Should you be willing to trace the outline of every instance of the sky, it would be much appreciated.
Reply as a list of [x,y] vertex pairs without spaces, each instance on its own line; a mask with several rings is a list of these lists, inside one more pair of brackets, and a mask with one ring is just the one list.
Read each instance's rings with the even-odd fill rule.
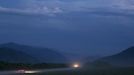
[[103,55],[108,55],[116,53],[121,51],[128,47],[133,46],[134,46],[134,13],[134,1],[132,0],[0,0],[0,43],[14,42],[29,45],[35,46],[52,48],[57,50],[58,51],[70,54],[77,54],[82,56]]

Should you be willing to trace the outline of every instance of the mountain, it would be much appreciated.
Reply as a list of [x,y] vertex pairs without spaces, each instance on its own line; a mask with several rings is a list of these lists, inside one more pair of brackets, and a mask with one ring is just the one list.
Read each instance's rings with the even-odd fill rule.
[[99,59],[98,61],[103,61],[109,63],[113,65],[120,66],[134,66],[134,47],[131,47],[117,54],[110,56]]
[[63,63],[67,62],[66,57],[64,56],[60,53],[52,49],[46,48],[42,48],[30,46],[18,44],[16,43],[8,43],[4,44],[1,44],[0,47],[1,49],[3,47],[18,50],[16,51],[21,51],[27,54],[36,58],[37,58],[39,63],[44,63],[42,62],[47,63]]
[[36,58],[33,57],[23,52],[15,50],[16,49],[12,49],[4,47],[2,48],[0,48],[0,61],[8,62],[15,63],[32,63],[37,61]]

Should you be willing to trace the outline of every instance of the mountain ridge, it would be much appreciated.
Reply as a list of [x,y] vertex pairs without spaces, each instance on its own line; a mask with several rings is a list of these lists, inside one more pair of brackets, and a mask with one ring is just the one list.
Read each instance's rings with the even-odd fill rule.
[[6,48],[15,49],[13,50],[21,51],[25,53],[38,59],[39,61],[39,63],[62,63],[66,62],[66,59],[68,58],[64,57],[65,56],[60,53],[52,49],[46,48],[32,47],[34,46],[22,45],[17,43],[11,42],[8,43],[2,44],[1,43],[0,48],[4,48],[2,47]]
[[131,47],[130,47],[125,50],[124,50],[121,52],[114,55],[109,56],[101,58],[102,59],[96,60],[99,61],[103,61],[109,63],[113,65],[120,66],[134,66],[134,46],[133,46]]
[[35,61],[38,61],[36,58],[25,53],[20,51],[17,51],[17,50],[4,47],[3,47],[1,48],[0,49],[0,61],[12,63],[38,63]]

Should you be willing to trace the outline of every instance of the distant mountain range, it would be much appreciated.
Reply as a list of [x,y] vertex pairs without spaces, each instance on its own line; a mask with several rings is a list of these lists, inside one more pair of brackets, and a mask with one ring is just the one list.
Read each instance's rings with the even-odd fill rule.
[[23,52],[15,50],[16,49],[12,49],[3,47],[4,48],[0,48],[0,61],[3,61],[15,63],[32,63],[38,61],[37,59]]
[[103,61],[109,63],[113,65],[120,66],[134,66],[134,47],[131,47],[117,54],[110,56],[102,58],[96,61]]
[[1,44],[0,47],[0,61],[16,62],[21,62],[19,63],[23,62],[28,63],[30,62],[35,63],[63,63],[67,62],[67,60],[65,56],[64,56],[60,53],[52,49],[46,48],[33,47],[33,46],[22,45],[15,43],[7,43],[5,44]]

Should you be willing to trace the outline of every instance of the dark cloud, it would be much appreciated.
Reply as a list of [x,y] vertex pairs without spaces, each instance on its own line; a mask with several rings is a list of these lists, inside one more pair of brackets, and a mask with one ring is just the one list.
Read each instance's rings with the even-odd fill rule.
[[[15,42],[32,45],[39,46],[54,48],[64,52],[70,52],[85,55],[94,54],[92,55],[103,54],[111,54],[119,51],[120,50],[128,47],[134,45],[134,40],[133,42],[134,34],[133,36],[134,21],[133,23],[134,18],[133,9],[125,11],[127,7],[123,7],[127,5],[126,4],[124,5],[121,1],[121,6],[117,8],[112,8],[108,10],[105,10],[116,5],[114,2],[107,8],[96,8],[97,4],[97,3],[101,3],[100,1],[96,3],[96,2],[90,2],[96,4],[95,9],[94,8],[89,8],[93,6],[91,5],[86,5],[87,1],[89,1],[90,0],[84,1],[81,0],[77,1],[69,1],[53,0],[53,2],[49,0],[45,1],[42,3],[36,0],[24,0],[21,4],[19,8],[14,8],[19,5],[17,5],[16,1],[12,3],[15,3],[14,7],[10,7],[13,5],[6,6],[6,5],[11,3],[4,3],[0,3],[0,37],[1,35],[0,41],[1,43],[10,42]],[[107,1],[103,0],[104,3],[105,1],[105,6],[110,5],[106,3],[110,1]],[[69,7],[68,4],[72,4]],[[24,5],[25,3],[25,7],[23,7]],[[128,7],[132,7],[130,5]],[[120,9],[123,8],[125,9]]]
[[47,47],[58,49],[61,51],[66,52],[72,52],[80,54],[108,54],[117,52],[121,49],[125,48],[134,44],[133,37],[134,39],[133,32],[134,32],[133,27],[134,29],[133,23],[134,25],[133,19],[134,19],[129,16],[127,18],[126,14],[125,16],[121,15],[117,16],[117,14],[111,14],[108,16],[102,14],[97,13],[93,14],[86,12],[77,12],[77,15],[76,13],[72,13],[60,14],[56,16],[38,15],[26,15],[11,13],[0,13],[0,32],[1,40],[0,38],[1,43],[6,42],[14,41],[17,42],[31,45]]

